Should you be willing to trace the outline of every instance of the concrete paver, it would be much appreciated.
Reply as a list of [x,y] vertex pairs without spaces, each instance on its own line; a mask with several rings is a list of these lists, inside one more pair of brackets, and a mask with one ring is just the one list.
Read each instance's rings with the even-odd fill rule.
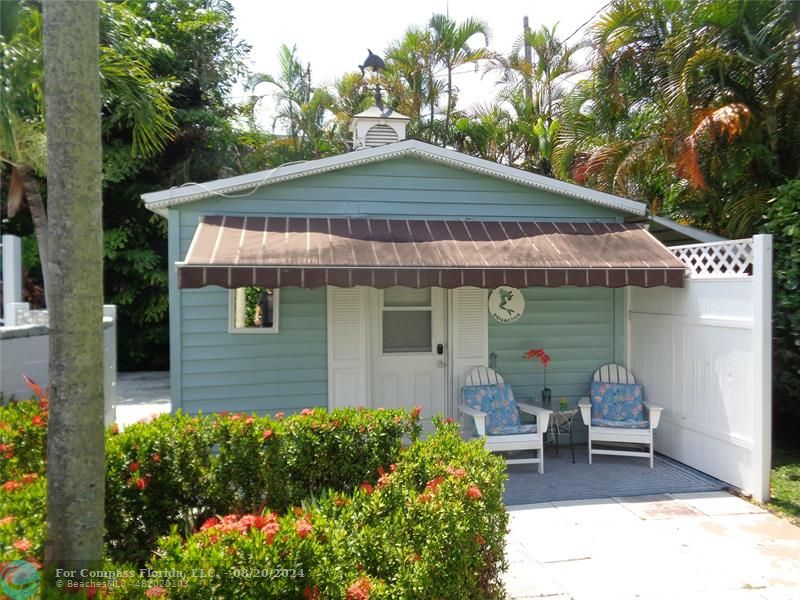
[[662,600],[682,598],[761,600],[800,600],[800,528],[726,492],[712,492],[538,504],[511,509],[508,554],[510,568],[505,579],[509,598],[571,598],[575,600],[615,600],[638,599]]

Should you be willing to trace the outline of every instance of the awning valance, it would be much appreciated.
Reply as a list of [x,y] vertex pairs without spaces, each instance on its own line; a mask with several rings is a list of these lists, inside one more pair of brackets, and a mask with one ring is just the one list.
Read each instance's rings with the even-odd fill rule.
[[295,218],[251,216],[205,216],[199,224],[184,262],[178,265],[179,287],[196,288],[212,285],[235,288],[252,285],[266,287],[372,286],[380,289],[393,286],[454,288],[464,286],[492,288],[502,284],[517,287],[602,286],[683,287],[685,266],[639,225],[600,223],[401,220],[341,218]]

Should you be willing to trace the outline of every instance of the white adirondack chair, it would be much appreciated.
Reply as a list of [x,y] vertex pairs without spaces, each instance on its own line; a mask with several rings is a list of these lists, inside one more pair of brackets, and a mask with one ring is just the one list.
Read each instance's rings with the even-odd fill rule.
[[[648,428],[629,428],[592,425],[592,408],[590,396],[580,398],[579,405],[583,422],[588,426],[588,442],[589,464],[592,464],[592,454],[644,457],[650,459],[650,468],[654,467],[654,431],[658,426],[663,408],[644,401],[644,417],[650,423]],[[606,364],[599,368],[593,375],[593,382],[619,383],[636,384],[634,374],[622,366],[615,364]],[[634,444],[647,447],[648,451],[613,449],[597,449],[593,448],[593,442],[613,444]]]
[[[536,425],[535,432],[529,433],[517,433],[497,435],[487,434],[486,427],[486,420],[490,413],[478,410],[464,403],[462,390],[462,403],[457,406],[461,412],[473,418],[477,434],[485,439],[485,447],[492,452],[535,450],[537,455],[533,458],[506,458],[507,464],[519,464],[538,463],[538,473],[544,473],[544,459],[543,455],[544,435],[547,431],[550,417],[553,411],[524,403],[514,401],[518,410],[536,417]],[[504,378],[492,369],[487,367],[477,367],[468,373],[464,386],[493,385],[504,384]]]

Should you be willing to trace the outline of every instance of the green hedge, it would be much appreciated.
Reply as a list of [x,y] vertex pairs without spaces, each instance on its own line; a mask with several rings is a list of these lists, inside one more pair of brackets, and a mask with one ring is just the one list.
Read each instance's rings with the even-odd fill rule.
[[[480,442],[462,442],[457,425],[436,420],[438,432],[419,442],[419,411],[344,409],[329,413],[318,408],[289,417],[163,415],[149,422],[133,425],[121,433],[114,426],[107,431],[106,531],[109,571],[126,570],[131,574],[104,592],[111,598],[153,598],[163,593],[171,598],[491,598],[503,596],[499,575],[504,567],[504,539],[508,518],[501,498],[506,474],[503,459],[486,451]],[[0,547],[3,559],[41,560],[45,531],[45,468],[46,402],[24,401],[0,408],[0,442],[5,449],[0,468]],[[172,571],[169,577],[136,575],[143,564],[155,572]]]
[[374,411],[348,408],[330,412],[306,409],[300,414],[285,418],[279,413],[275,418],[232,414],[212,416],[162,415],[149,422],[134,424],[121,433],[110,432],[106,445],[107,476],[106,493],[106,534],[110,556],[116,560],[142,563],[147,559],[157,538],[167,533],[174,524],[188,531],[211,515],[260,511],[267,507],[281,512],[328,489],[350,492],[380,466],[394,462],[399,458],[404,436],[416,437],[419,429],[418,419],[401,410]]
[[329,492],[281,514],[275,513],[235,514],[209,520],[188,538],[177,530],[159,541],[156,556],[147,564],[153,576],[124,580],[124,588],[115,590],[113,598],[144,598],[157,596],[163,587],[169,598],[283,599],[326,598],[371,599],[420,598],[486,598],[503,597],[499,576],[505,565],[503,547],[508,518],[501,500],[506,469],[502,459],[485,451],[480,442],[462,442],[457,425],[439,423],[437,433],[426,441],[413,443],[395,463],[384,464],[352,493]]
[[800,423],[800,180],[795,180],[777,189],[776,197],[770,204],[765,217],[764,231],[773,234],[774,268],[773,288],[774,292],[773,329],[773,391],[777,425],[782,427],[786,433],[792,433]]

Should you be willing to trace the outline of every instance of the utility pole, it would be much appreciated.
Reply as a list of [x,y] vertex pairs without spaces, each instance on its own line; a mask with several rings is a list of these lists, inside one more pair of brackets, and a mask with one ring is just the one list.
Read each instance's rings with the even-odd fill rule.
[[530,43],[530,33],[531,33],[528,16],[524,16],[523,21],[523,33],[524,55],[525,62],[527,66],[527,71],[525,74],[525,82],[524,91],[526,100],[530,101],[532,96],[532,85],[531,81],[532,71],[532,49]]

